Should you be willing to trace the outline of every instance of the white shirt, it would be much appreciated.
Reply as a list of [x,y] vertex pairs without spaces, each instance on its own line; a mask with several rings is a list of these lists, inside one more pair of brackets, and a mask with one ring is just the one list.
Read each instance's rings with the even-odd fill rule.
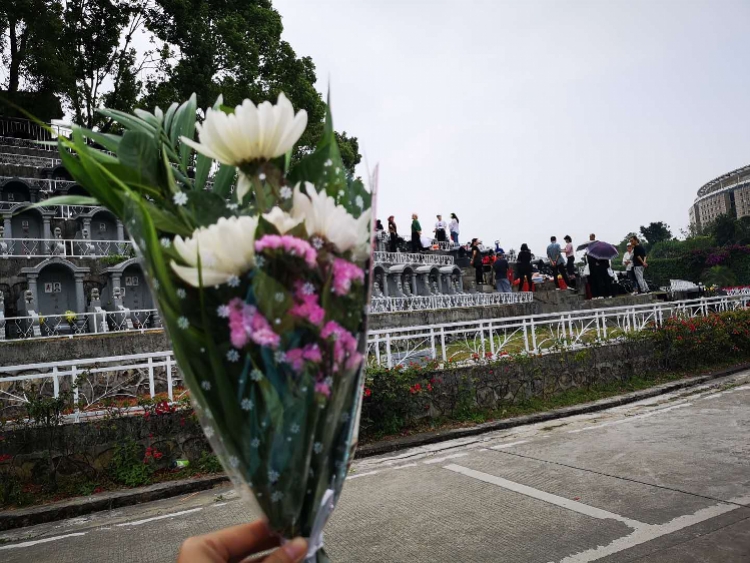
[[445,230],[446,228],[446,224],[444,221],[440,220],[435,223],[435,229],[438,230]]
[[450,223],[450,231],[455,233],[458,234],[459,232],[459,223],[456,219],[452,219]]
[[632,258],[632,252],[626,251],[623,256],[623,258],[622,262],[625,267],[626,265],[626,271],[630,271],[633,267]]

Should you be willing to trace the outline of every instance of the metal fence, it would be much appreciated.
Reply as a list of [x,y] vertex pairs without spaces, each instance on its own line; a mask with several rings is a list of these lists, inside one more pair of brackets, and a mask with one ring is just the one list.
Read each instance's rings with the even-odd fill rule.
[[533,292],[518,292],[516,293],[488,293],[466,294],[443,294],[428,296],[404,297],[374,297],[371,302],[370,314],[383,314],[387,313],[445,309],[460,307],[485,307],[483,306],[529,303],[533,301]]
[[375,251],[374,254],[374,262],[388,264],[419,264],[452,265],[454,262],[453,256],[448,255],[410,253]]
[[51,168],[62,163],[61,159],[12,153],[0,153],[0,164],[16,165],[23,166],[28,166],[40,168]]
[[48,315],[40,314],[5,318],[4,327],[0,323],[0,341],[5,337],[12,339],[73,337],[82,335],[137,331],[142,332],[148,329],[161,328],[161,321],[156,309],[139,309],[135,310],[90,312]]
[[86,257],[93,258],[116,255],[135,256],[132,241],[89,240],[83,239],[57,239],[7,238],[0,240],[0,257],[10,257],[41,258],[54,256],[67,257]]
[[[642,329],[652,323],[658,325],[671,317],[693,317],[748,307],[750,295],[721,297],[540,315],[378,330],[370,331],[368,338],[368,365],[388,367],[437,360],[441,365],[451,361],[469,364],[489,357],[497,358],[507,353],[524,353],[543,354],[565,349],[579,349],[595,343],[615,343],[626,333]],[[0,367],[0,416],[26,403],[28,386],[34,383],[41,392],[57,397],[65,389],[72,393],[76,407],[73,418],[100,414],[105,399],[125,399],[164,393],[170,401],[178,399],[184,392],[180,375],[175,368],[171,350],[151,353]]]
[[692,317],[747,307],[750,295],[737,295],[628,306],[473,321],[377,330],[370,331],[368,342],[368,361],[370,365],[389,367],[435,360],[439,362],[456,361],[461,362],[502,355],[522,353],[536,354],[558,350],[580,348],[596,343],[616,341],[629,332],[640,330],[652,323],[659,325],[671,317]]

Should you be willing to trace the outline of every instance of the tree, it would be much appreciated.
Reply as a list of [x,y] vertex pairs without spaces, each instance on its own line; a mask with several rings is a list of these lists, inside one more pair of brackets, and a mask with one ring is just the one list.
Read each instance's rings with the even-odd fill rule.
[[639,236],[635,232],[631,232],[627,234],[617,246],[619,252],[621,257],[626,251],[627,249],[627,244],[630,243],[630,239],[634,236]]
[[[313,149],[322,133],[326,106],[320,94],[315,88],[316,76],[314,63],[310,57],[298,57],[288,42],[281,40],[282,26],[281,17],[269,0],[158,0],[156,6],[149,10],[148,28],[169,47],[162,50],[159,71],[151,76],[146,84],[147,94],[139,103],[146,107],[166,107],[174,100],[186,99],[195,91],[199,107],[211,107],[220,93],[226,106],[235,106],[247,98],[257,103],[264,100],[274,100],[282,90],[296,108],[305,109],[308,115],[308,126],[298,145],[298,154],[305,154]],[[355,166],[360,160],[357,139],[344,134],[337,134],[343,160],[348,172],[353,175]]]
[[76,123],[92,128],[96,125],[103,125],[107,128],[106,121],[96,113],[96,109],[105,104],[112,108],[130,111],[135,104],[142,87],[137,78],[153,52],[148,50],[137,65],[137,56],[133,44],[134,34],[144,25],[148,10],[152,7],[148,0],[67,0],[63,16],[64,24],[62,42],[66,47],[64,96]]
[[55,91],[59,84],[61,67],[59,58],[61,51],[60,39],[62,35],[62,14],[63,8],[61,0],[4,0],[0,5],[0,59],[7,70],[7,80],[4,86],[11,96],[19,91],[22,85],[32,87],[36,91]]
[[652,246],[662,241],[671,240],[673,237],[668,225],[666,223],[659,221],[661,222],[652,222],[647,227],[641,226],[640,231],[643,238],[648,242],[649,246]]

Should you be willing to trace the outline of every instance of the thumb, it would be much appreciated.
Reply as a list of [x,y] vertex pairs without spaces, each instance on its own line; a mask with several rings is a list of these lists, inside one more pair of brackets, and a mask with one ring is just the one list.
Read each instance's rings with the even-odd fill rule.
[[307,554],[307,542],[303,539],[298,537],[287,543],[269,555],[262,563],[301,563]]

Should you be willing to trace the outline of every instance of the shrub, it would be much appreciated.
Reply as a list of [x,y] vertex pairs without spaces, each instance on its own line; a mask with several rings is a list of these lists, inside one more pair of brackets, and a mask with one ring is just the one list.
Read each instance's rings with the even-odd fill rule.
[[216,455],[207,451],[203,451],[199,459],[197,460],[196,465],[200,472],[205,473],[218,473],[224,471]]
[[115,447],[115,451],[109,466],[109,472],[112,480],[118,483],[129,487],[133,487],[147,484],[151,481],[151,477],[154,469],[152,465],[144,461],[144,454],[140,445],[132,439],[128,438],[123,443],[119,444]]

